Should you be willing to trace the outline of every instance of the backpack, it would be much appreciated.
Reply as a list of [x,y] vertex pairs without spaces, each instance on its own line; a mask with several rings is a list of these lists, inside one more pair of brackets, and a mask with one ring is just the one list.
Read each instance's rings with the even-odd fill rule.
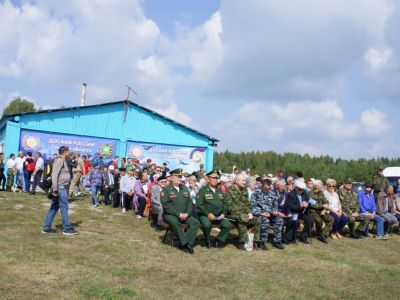
[[35,167],[35,162],[32,160],[30,160],[26,166],[26,170],[30,172],[34,171]]
[[[52,172],[53,164],[55,159],[52,159],[46,166],[44,171],[43,178],[43,183],[42,183],[45,190],[49,190],[52,186]],[[64,168],[65,160],[63,160],[63,165],[61,169]]]

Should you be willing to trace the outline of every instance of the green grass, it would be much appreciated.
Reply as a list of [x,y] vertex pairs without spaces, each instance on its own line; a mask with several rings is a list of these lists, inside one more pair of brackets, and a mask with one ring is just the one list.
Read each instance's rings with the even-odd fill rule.
[[320,299],[399,299],[400,264],[399,260],[400,236],[392,234],[389,241],[376,241],[372,239],[331,241],[327,246],[314,239],[312,246],[302,245],[291,245],[282,251],[270,248],[269,252],[239,252],[232,244],[221,250],[207,249],[199,245],[195,247],[196,253],[192,256],[159,242],[164,233],[154,231],[147,220],[134,218],[133,214],[121,215],[120,210],[109,207],[89,208],[89,199],[73,201],[71,220],[82,234],[72,237],[62,236],[59,215],[54,219],[58,234],[47,235],[40,232],[49,202],[45,197],[0,192],[0,299]]

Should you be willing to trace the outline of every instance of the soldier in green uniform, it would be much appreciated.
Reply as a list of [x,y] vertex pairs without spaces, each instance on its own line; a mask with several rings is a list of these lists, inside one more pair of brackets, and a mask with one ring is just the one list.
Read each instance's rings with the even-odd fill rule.
[[241,174],[237,174],[235,180],[235,184],[224,194],[225,200],[228,210],[228,217],[237,221],[238,234],[239,238],[239,250],[245,250],[244,245],[248,239],[247,232],[249,227],[254,227],[254,238],[255,246],[262,248],[260,241],[260,228],[261,224],[259,219],[254,216],[251,212],[251,207],[249,201],[248,193],[246,185],[246,178]]
[[[163,220],[170,225],[173,232],[179,237],[181,248],[182,250],[191,254],[194,254],[193,246],[199,226],[199,222],[192,215],[192,201],[188,190],[182,183],[182,169],[177,169],[170,172],[170,184],[164,188],[161,193],[161,201],[163,208]],[[188,228],[186,232],[182,229],[181,224],[187,224]]]
[[[323,193],[323,183],[319,180],[314,181],[314,189],[308,193],[310,198],[309,202],[309,215],[314,219],[317,231],[318,240],[324,243],[328,243],[327,238],[331,232],[334,221],[333,217],[329,215],[328,210],[329,205],[329,201],[328,201]],[[323,222],[324,222],[326,227],[322,228]],[[314,204],[312,200],[315,200]]]
[[[220,172],[214,170],[206,174],[209,180],[207,185],[201,188],[197,196],[196,206],[198,211],[200,223],[201,223],[206,241],[206,245],[208,248],[212,247],[216,248],[223,247],[226,240],[233,226],[231,222],[225,219],[227,209],[222,191],[217,187],[220,176]],[[216,238],[212,240],[210,234],[213,223],[219,225],[220,232]]]
[[[357,198],[357,194],[352,189],[352,183],[351,179],[345,179],[343,188],[339,189],[337,193],[338,193],[343,212],[344,212],[348,220],[347,223],[349,227],[351,234],[353,238],[357,239],[362,236],[366,226],[369,222],[369,218],[365,215],[359,213],[360,211],[360,206],[359,202]],[[359,224],[356,231],[355,222],[359,222]]]
[[389,182],[387,178],[383,176],[383,168],[381,167],[379,167],[377,171],[377,174],[373,176],[372,183],[372,187],[374,191],[375,200],[376,199],[379,192],[383,191],[389,186]]

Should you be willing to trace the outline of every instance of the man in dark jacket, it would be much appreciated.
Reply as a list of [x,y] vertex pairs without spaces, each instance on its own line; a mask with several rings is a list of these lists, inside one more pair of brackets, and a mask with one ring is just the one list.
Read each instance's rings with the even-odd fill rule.
[[298,179],[295,183],[295,187],[293,191],[288,194],[287,202],[288,208],[292,214],[292,220],[289,228],[286,233],[286,237],[289,242],[296,242],[296,235],[298,227],[298,221],[299,219],[304,221],[304,230],[302,234],[297,237],[304,243],[309,243],[308,238],[312,237],[311,236],[311,230],[314,224],[314,220],[308,213],[308,205],[309,197],[305,192],[306,186],[303,180]]
[[118,170],[114,176],[114,184],[113,203],[113,208],[117,208],[119,207],[120,199],[121,195],[120,186],[121,177],[125,175],[126,168],[122,167]]

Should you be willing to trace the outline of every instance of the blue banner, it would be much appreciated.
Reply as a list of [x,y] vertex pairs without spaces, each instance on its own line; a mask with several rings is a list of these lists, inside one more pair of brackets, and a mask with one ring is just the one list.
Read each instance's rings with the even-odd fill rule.
[[6,155],[4,152],[5,150],[5,129],[4,131],[0,133],[0,153],[4,153]]
[[181,168],[186,172],[191,173],[199,170],[199,165],[205,163],[206,147],[193,147],[177,146],[161,144],[156,144],[137,142],[127,142],[127,151],[126,156],[128,158],[140,160],[142,166],[146,164],[147,159],[151,159],[153,163],[161,167],[163,163],[167,163],[170,170],[173,170],[177,168]]
[[81,156],[86,155],[93,165],[93,166],[100,165],[106,165],[117,155],[118,143],[116,140],[70,135],[27,130],[21,130],[19,150],[25,153],[30,152],[34,154],[39,151],[46,162],[52,158],[54,154],[58,154],[58,150],[60,146],[67,146],[71,152],[78,152]]

